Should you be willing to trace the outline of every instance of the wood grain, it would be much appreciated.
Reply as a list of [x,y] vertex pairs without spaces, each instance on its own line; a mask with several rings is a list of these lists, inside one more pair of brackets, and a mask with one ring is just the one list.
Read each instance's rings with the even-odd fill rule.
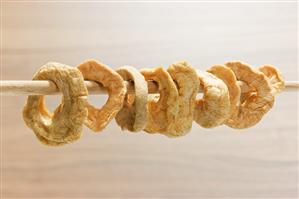
[[[3,198],[75,198],[79,197],[90,198],[94,197],[141,198],[153,197],[160,198],[206,198],[210,197],[227,198],[296,198],[298,178],[298,97],[297,93],[281,93],[276,99],[274,107],[259,124],[249,129],[241,130],[234,130],[224,126],[212,129],[203,129],[194,123],[191,133],[179,139],[171,139],[158,135],[149,135],[144,132],[135,134],[121,131],[114,121],[101,133],[95,134],[88,129],[84,129],[84,136],[78,142],[62,148],[51,148],[41,145],[23,122],[21,113],[26,97],[1,97],[1,190]],[[181,60],[187,60],[198,69],[205,70],[214,64],[219,64],[234,60],[241,60],[256,66],[269,63],[278,67],[286,79],[298,81],[297,50],[297,12],[296,3],[133,3],[46,3],[42,2],[30,3],[17,3],[3,2],[2,7],[2,49],[1,80],[18,79],[29,80],[40,66],[52,60],[74,66],[89,58],[97,59],[115,68],[124,65],[132,65],[137,68],[152,67],[161,65],[166,67],[172,63]],[[46,103],[52,110],[60,101],[59,96],[49,96]],[[101,106],[107,98],[103,96],[90,96],[89,100],[95,105]]]

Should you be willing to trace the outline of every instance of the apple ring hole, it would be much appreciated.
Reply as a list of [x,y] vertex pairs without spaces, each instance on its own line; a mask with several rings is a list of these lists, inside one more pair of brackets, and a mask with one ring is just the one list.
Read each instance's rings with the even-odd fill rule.
[[52,116],[54,112],[62,102],[63,98],[63,96],[61,95],[47,95],[40,99],[41,101],[43,98],[45,105],[45,106],[47,109],[50,115]]
[[107,101],[109,97],[110,96],[106,94],[104,95],[90,95],[88,96],[88,100],[89,104],[95,107],[103,107]]

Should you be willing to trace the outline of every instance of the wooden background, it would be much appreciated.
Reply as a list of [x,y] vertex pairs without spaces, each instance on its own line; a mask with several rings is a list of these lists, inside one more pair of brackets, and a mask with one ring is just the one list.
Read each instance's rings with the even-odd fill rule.
[[[28,198],[106,197],[137,198],[141,197],[180,198],[218,197],[237,198],[251,198],[296,197],[297,192],[298,162],[298,94],[289,92],[277,95],[274,107],[257,126],[244,130],[234,130],[224,126],[212,129],[203,129],[194,123],[192,130],[187,136],[177,139],[170,139],[160,135],[149,135],[143,132],[136,134],[121,131],[114,121],[101,133],[95,135],[85,127],[82,139],[75,143],[61,148],[52,148],[41,145],[30,130],[24,124],[21,113],[26,97],[2,97],[1,112],[1,189],[3,198],[15,197]],[[297,3],[128,3],[76,3],[72,2],[58,3],[37,3],[3,2],[1,14],[2,21],[2,51],[1,80],[29,80],[38,68],[50,60],[75,66],[89,58],[95,58],[115,68],[125,64],[141,68],[162,65],[166,67],[172,63],[181,60],[187,60],[197,68],[205,70],[214,64],[223,63],[232,60],[242,60],[256,66],[269,63],[276,65],[282,72],[287,80],[298,80],[297,49]],[[106,96],[91,96],[90,101],[97,106],[105,103]],[[47,103],[52,110],[61,100],[57,97],[47,97]]]

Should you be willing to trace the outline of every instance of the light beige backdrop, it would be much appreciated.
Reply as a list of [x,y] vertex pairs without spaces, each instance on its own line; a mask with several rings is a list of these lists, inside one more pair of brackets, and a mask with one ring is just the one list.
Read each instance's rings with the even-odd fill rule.
[[[249,198],[254,197],[295,197],[297,190],[298,97],[296,92],[279,94],[276,99],[274,107],[258,125],[245,130],[236,130],[223,126],[212,129],[204,129],[194,123],[192,130],[187,136],[176,139],[170,139],[160,135],[149,135],[143,132],[135,134],[121,131],[114,121],[101,133],[95,134],[85,127],[83,137],[76,143],[60,148],[52,148],[41,145],[30,130],[24,124],[21,113],[26,97],[2,97],[1,114],[1,154],[2,184],[1,189],[3,198],[10,197],[61,197],[166,197],[170,198],[207,197]],[[179,60],[187,60],[197,68],[205,70],[214,64],[220,64],[233,60],[242,60],[255,66],[270,63],[278,67],[287,80],[297,80],[297,3],[132,3],[37,3],[3,2],[1,14],[2,20],[2,74],[1,80],[29,80],[38,68],[49,61],[55,61],[75,66],[89,58],[99,59],[114,69],[122,65],[132,65],[139,69],[144,67],[167,66]],[[47,103],[52,110],[59,103],[60,97],[47,97]],[[94,96],[89,99],[96,105],[104,104],[105,96]]]

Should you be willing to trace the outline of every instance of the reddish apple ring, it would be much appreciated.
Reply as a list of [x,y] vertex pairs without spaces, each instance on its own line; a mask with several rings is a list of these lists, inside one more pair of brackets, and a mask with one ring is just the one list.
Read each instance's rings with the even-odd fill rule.
[[88,115],[85,123],[87,127],[96,132],[103,130],[122,108],[126,92],[126,87],[124,82],[121,76],[116,72],[107,66],[94,60],[88,60],[78,66],[78,68],[81,72],[85,80],[91,80],[99,83],[103,85],[107,89],[109,97],[105,104],[102,108],[98,109],[91,105],[87,102]]

